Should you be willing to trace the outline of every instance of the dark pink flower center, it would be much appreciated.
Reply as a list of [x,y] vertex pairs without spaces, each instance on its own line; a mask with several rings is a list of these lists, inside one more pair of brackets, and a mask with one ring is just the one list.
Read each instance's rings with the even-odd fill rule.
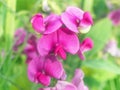
[[34,77],[34,80],[37,84],[39,82],[39,78],[41,74],[40,72],[37,72]]
[[55,50],[55,54],[56,54],[61,57],[61,58],[65,60],[66,58],[66,53],[61,45],[57,45]]
[[93,24],[93,21],[89,13],[90,12],[85,12],[83,16],[83,20],[86,24],[91,25]]
[[35,76],[35,81],[36,83],[40,83],[44,85],[44,86],[48,86],[50,83],[50,77],[43,73],[39,72],[37,72]]

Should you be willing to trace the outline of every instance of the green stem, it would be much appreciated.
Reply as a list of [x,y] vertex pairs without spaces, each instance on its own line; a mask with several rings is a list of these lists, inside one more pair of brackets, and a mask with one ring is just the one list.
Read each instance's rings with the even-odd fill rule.
[[83,6],[84,4],[83,9],[86,11],[92,12],[93,8],[93,6],[94,0],[84,0],[84,2]]
[[[12,42],[14,34],[15,28],[15,15],[8,10],[6,12],[5,28],[5,36],[6,46],[6,50],[10,49],[8,48],[11,47]],[[16,0],[6,0],[6,3],[9,8],[13,11],[15,12],[16,10]]]
[[116,90],[115,84],[114,80],[110,80],[110,84],[111,90]]

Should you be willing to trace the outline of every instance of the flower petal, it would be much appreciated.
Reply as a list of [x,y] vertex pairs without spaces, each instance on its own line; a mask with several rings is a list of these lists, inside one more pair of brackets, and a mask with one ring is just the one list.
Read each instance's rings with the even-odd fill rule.
[[44,86],[48,86],[50,84],[51,78],[47,75],[41,73],[39,77],[38,78],[40,83],[44,85]]
[[36,78],[36,74],[42,70],[43,68],[44,62],[44,58],[42,57],[35,57],[30,63],[29,61],[28,68],[28,75],[29,81],[30,79],[33,83],[34,82],[38,83],[39,81],[34,78]]
[[118,10],[115,10],[109,13],[108,18],[112,21],[113,25],[118,26],[116,25],[120,25],[120,9],[116,9]]
[[33,34],[29,34],[28,38],[27,43],[35,47],[36,47],[37,37]]
[[39,14],[34,15],[31,20],[32,26],[35,30],[36,31],[40,33],[43,33],[45,30],[44,21],[43,20],[43,16],[42,15],[38,13]]
[[56,45],[55,54],[56,55],[60,56],[64,61],[66,58],[66,53],[61,45],[58,45],[57,47]]
[[81,60],[85,60],[85,58],[84,54],[80,49],[78,52],[78,55]]
[[[59,40],[64,49],[68,52],[72,54],[76,54],[79,49],[79,40],[76,34],[72,32],[71,32],[66,28],[60,28],[63,30],[59,30]],[[70,32],[67,32],[68,31]]]
[[14,37],[16,39],[15,44],[15,46],[18,46],[22,44],[25,40],[27,33],[23,28],[20,28],[16,30]]
[[76,7],[72,6],[68,6],[70,7],[67,7],[66,12],[73,16],[78,18],[80,21],[83,17],[84,12],[80,9]]
[[32,62],[32,58],[28,57],[27,56],[26,63],[26,64],[30,63],[31,60]]
[[63,73],[61,77],[61,80],[66,80],[67,76],[66,72],[64,70]]
[[30,61],[37,56],[38,56],[34,46],[29,44],[28,43],[24,49],[24,53],[27,57],[27,61]]
[[52,52],[52,50],[54,46],[57,41],[57,38],[56,33],[53,33],[48,35],[44,35],[38,40],[37,44],[37,48],[40,55],[43,56],[47,55],[51,50]]
[[80,23],[79,29],[80,33],[86,33],[90,30],[91,26],[93,23],[92,17],[91,16],[89,12],[85,12],[83,16],[83,18]]
[[85,38],[81,44],[80,43],[80,48],[82,52],[85,52],[91,50],[93,48],[94,44],[91,38]]
[[77,88],[71,83],[64,81],[58,81],[56,85],[57,90],[77,90]]
[[62,12],[61,19],[62,21],[68,29],[74,32],[78,33],[78,31],[76,23],[76,19],[72,19],[75,17],[73,17],[67,13],[65,11],[63,14]]
[[55,56],[48,56],[46,59],[45,63],[44,68],[46,74],[51,76],[52,77],[57,78],[55,79],[60,79],[62,77],[64,69],[63,71],[63,68],[62,63],[60,61],[59,62]]
[[44,34],[49,34],[56,31],[57,30],[62,26],[62,22],[60,20],[60,16],[54,15],[56,14],[51,14],[51,15],[47,17],[45,21],[46,25],[44,26],[46,26],[46,30],[45,30]]
[[49,88],[40,88],[37,90],[51,90],[51,87],[47,87]]
[[85,27],[93,24],[93,21],[91,16],[89,12],[85,12],[83,16],[83,18],[80,23],[80,26]]
[[84,80],[83,82],[84,75],[83,71],[79,69],[76,69],[74,75],[73,80],[72,78],[72,82],[77,88],[77,90],[88,90],[87,86],[84,85]]
[[76,69],[74,75],[73,80],[72,78],[72,83],[77,87],[78,87],[81,81],[82,79],[83,81],[84,74],[82,70],[78,69]]
[[83,34],[88,33],[90,31],[91,27],[91,25],[90,25],[86,27],[78,27],[79,32]]
[[46,88],[41,88],[38,90],[59,90],[55,88],[57,87],[48,87]]
[[85,38],[81,44],[80,43],[80,48],[78,52],[78,55],[82,61],[83,60],[85,59],[84,54],[84,52],[88,51],[92,49],[94,45],[92,39],[90,38]]
[[78,88],[77,86],[78,90],[88,90],[88,88],[84,83],[82,79],[81,82],[80,81]]

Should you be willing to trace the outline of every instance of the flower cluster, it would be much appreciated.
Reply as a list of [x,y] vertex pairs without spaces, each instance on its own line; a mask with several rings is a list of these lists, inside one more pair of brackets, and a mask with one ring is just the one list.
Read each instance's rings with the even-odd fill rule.
[[63,81],[58,80],[60,81],[58,81],[55,87],[41,88],[38,90],[88,90],[88,87],[84,85],[84,80],[83,82],[84,74],[81,70],[77,69],[76,68],[74,75],[74,76],[71,82]]
[[[85,58],[83,53],[93,48],[93,42],[90,38],[86,38],[82,41],[84,42],[79,42],[78,34],[87,33],[90,29],[91,25],[92,27],[93,22],[92,18],[89,12],[85,12],[78,8],[74,7],[68,7],[61,15],[51,14],[49,16],[45,17],[43,17],[43,15],[39,13],[33,16],[31,20],[32,26],[35,31],[41,35],[40,39],[35,36],[34,35],[30,36],[27,42],[27,46],[25,48],[24,53],[25,53],[27,57],[28,69],[28,77],[31,81],[36,83],[40,83],[45,86],[49,86],[50,84],[51,78],[55,78],[55,79],[59,80],[57,84],[56,83],[56,87],[60,87],[62,89],[54,89],[57,90],[88,90],[86,89],[81,89],[79,88],[84,88],[84,84],[82,80],[83,76],[76,74],[72,81],[72,83],[70,83],[63,81],[59,81],[61,80],[65,80],[66,76],[65,70],[64,69],[62,65],[62,60],[66,60],[67,56],[67,53],[69,53],[73,55],[78,54],[78,55],[80,58],[80,59],[84,60]],[[81,73],[78,69],[76,72]],[[68,88],[76,88],[74,89],[66,89]],[[76,79],[80,78],[82,79],[78,80]],[[54,90],[52,89],[47,89],[49,90]],[[46,89],[42,89],[45,90],[47,90]]]

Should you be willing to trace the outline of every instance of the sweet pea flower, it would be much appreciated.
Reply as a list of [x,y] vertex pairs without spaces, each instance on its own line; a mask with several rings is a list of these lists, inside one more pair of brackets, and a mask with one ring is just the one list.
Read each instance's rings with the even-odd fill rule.
[[80,43],[80,48],[78,52],[78,55],[81,60],[84,60],[85,59],[84,52],[88,51],[92,49],[94,45],[92,39],[90,38],[85,38],[81,44]]
[[79,49],[79,40],[76,34],[72,32],[66,28],[61,28],[55,32],[52,33],[47,35],[43,35],[38,41],[38,45],[37,46],[39,54],[42,56],[49,55],[47,54],[54,53],[54,54],[59,56],[63,59],[66,59],[66,52],[68,52],[72,54],[76,54],[76,53]]
[[46,86],[48,86],[50,83],[51,77],[58,79],[62,79],[60,78],[63,77],[64,71],[62,64],[54,55],[49,55],[45,57],[41,57],[41,56],[33,58],[33,59],[30,63],[29,61],[28,68],[28,77],[30,81],[31,79],[31,81],[36,83],[40,83]]
[[76,69],[74,76],[72,80],[72,82],[62,81],[58,81],[56,85],[54,86],[56,87],[53,87],[41,88],[38,90],[88,90],[88,88],[84,83],[83,79],[84,75],[82,71],[78,69]]
[[53,14],[50,15],[44,18],[43,17],[39,12],[38,14],[34,15],[31,20],[32,26],[36,32],[37,30],[38,33],[45,34],[49,34],[57,30],[62,26],[62,22],[60,20],[60,16]]
[[25,53],[27,57],[27,61],[26,61],[28,65],[28,77],[31,81],[36,83],[40,83],[46,86],[47,86],[51,83],[50,82],[51,77],[58,79],[65,79],[65,77],[66,75],[64,70],[60,61],[58,61],[57,57],[53,56],[55,55],[40,56],[38,53],[36,46],[37,42],[37,37],[36,39],[35,35],[30,35],[27,41],[27,44],[24,50],[24,54]]
[[13,46],[13,50],[16,51],[17,51],[19,46],[24,43],[26,36],[27,33],[26,32],[23,28],[18,28],[20,29],[17,29],[14,36],[15,40],[15,44]]
[[81,33],[87,33],[90,29],[90,28],[93,23],[92,17],[91,16],[89,12],[85,12],[78,8],[71,6],[70,7],[69,6],[63,14],[62,12],[61,19],[62,21],[67,28],[70,28],[68,29],[76,33],[80,32]]
[[45,17],[44,17],[39,13],[33,16],[31,20],[32,26],[35,31],[43,35],[38,39],[36,37],[32,37],[27,41],[27,45],[24,51],[27,57],[28,69],[28,76],[29,80],[36,83],[40,83],[45,86],[49,86],[51,81],[51,78],[54,78],[58,80],[57,84],[53,87],[40,88],[39,90],[88,90],[87,86],[84,85],[84,80],[83,82],[84,75],[82,71],[78,69],[76,69],[74,76],[71,82],[64,81],[62,81],[66,79],[66,74],[63,68],[61,61],[57,59],[61,59],[65,60],[67,55],[67,53],[69,53],[73,55],[76,54],[82,59],[84,59],[84,57],[83,53],[93,48],[93,43],[91,39],[90,38],[86,38],[81,44],[79,41],[79,39],[76,33],[78,33],[80,30],[80,33],[84,33],[88,32],[90,28],[93,23],[93,21],[89,12],[85,12],[78,8],[74,7],[68,7],[64,13],[61,13],[63,14],[59,16],[55,14],[50,14],[49,16]]
[[31,34],[29,34],[26,46],[25,47],[23,53],[24,51],[24,53],[27,57],[26,63],[29,63],[33,58],[38,56],[38,52],[36,47],[37,41],[37,39],[35,35]]
[[109,17],[113,24],[113,25],[118,26],[116,25],[120,25],[120,9],[116,10],[115,10],[109,13],[108,17]]

